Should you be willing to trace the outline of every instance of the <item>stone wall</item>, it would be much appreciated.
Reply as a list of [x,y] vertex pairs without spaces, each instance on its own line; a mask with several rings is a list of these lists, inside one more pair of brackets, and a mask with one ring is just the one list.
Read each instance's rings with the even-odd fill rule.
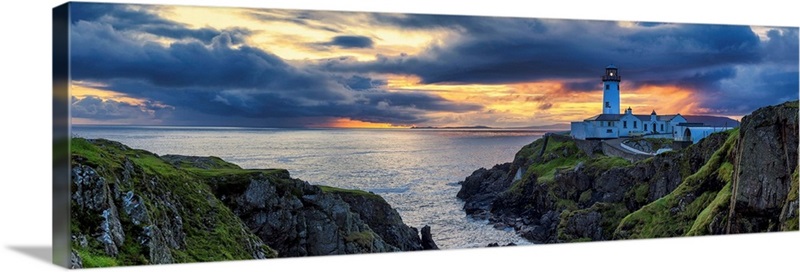
[[626,152],[609,144],[605,142],[601,142],[602,147],[602,151],[605,155],[610,156],[614,156],[621,157],[629,161],[634,162],[646,159],[653,156],[641,154],[634,154]]

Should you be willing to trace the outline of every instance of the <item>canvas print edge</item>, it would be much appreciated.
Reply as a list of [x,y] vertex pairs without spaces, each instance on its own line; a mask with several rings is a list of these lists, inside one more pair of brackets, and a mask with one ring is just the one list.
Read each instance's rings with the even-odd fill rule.
[[[54,148],[55,148],[55,147],[54,146]],[[544,150],[544,149],[543,148],[543,150]],[[55,161],[55,158],[54,159]],[[54,191],[55,193],[55,190]],[[55,221],[55,220],[54,219],[54,221]]]

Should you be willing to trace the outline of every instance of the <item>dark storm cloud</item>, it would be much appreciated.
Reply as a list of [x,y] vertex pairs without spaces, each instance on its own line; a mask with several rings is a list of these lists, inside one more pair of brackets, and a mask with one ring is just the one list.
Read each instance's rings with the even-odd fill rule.
[[[737,89],[722,89],[720,83],[741,78],[735,67],[756,66],[769,62],[785,65],[794,73],[785,74],[787,82],[791,82],[791,74],[796,76],[798,55],[797,28],[788,28],[768,32],[769,41],[763,43],[749,26],[641,23],[631,28],[621,26],[615,22],[525,19],[513,18],[480,18],[476,17],[413,15],[401,16],[377,15],[377,22],[412,28],[441,28],[454,30],[458,35],[445,45],[431,45],[425,52],[411,56],[380,56],[374,61],[359,62],[352,58],[331,59],[317,63],[321,69],[359,73],[384,73],[414,75],[419,76],[424,84],[494,84],[527,82],[545,80],[567,80],[566,87],[573,91],[593,91],[599,89],[603,67],[612,63],[618,65],[624,81],[634,87],[645,85],[668,85],[685,87],[704,94],[721,96],[714,100],[704,101],[703,107],[719,110],[726,110],[722,106],[727,93],[744,91]],[[767,89],[777,97],[783,97],[798,92],[773,83]],[[765,105],[764,101],[743,100],[735,102],[748,104],[750,108]],[[766,78],[750,78],[750,80],[766,81]],[[747,112],[729,112],[729,114],[739,114]]]
[[176,39],[195,39],[207,43],[224,31],[230,34],[232,38],[232,42],[238,44],[243,42],[245,37],[253,33],[249,30],[242,28],[234,28],[222,30],[206,27],[205,28],[193,29],[184,24],[179,23],[159,17],[153,10],[154,6],[134,6],[114,4],[92,3],[73,3],[71,9],[71,20],[74,25],[81,21],[106,23],[114,26],[114,29],[122,31],[138,31],[158,36]]
[[380,79],[375,79],[367,77],[357,75],[353,75],[346,78],[341,78],[340,81],[351,89],[357,91],[372,90],[381,89],[387,85],[387,81]]
[[[400,125],[409,125],[427,121],[426,114],[433,112],[463,112],[483,109],[480,105],[450,101],[435,95],[415,93],[391,93],[386,90],[386,80],[351,74],[343,75],[292,65],[272,53],[244,45],[233,46],[232,38],[236,33],[222,32],[205,43],[195,40],[176,42],[167,46],[139,40],[131,30],[119,30],[111,23],[76,20],[71,29],[72,57],[72,79],[103,83],[106,88],[132,97],[169,105],[182,120],[173,120],[185,124],[205,124],[205,120],[219,120],[210,116],[226,117],[233,123],[243,120],[274,120],[258,123],[262,125],[287,125],[277,121],[282,118],[329,120],[343,118],[372,122],[385,122]],[[75,107],[83,109],[110,109],[105,111],[82,111],[87,114],[93,112],[96,119],[111,118],[125,114],[116,114],[111,109],[125,108],[123,103],[111,100],[101,101],[95,98],[87,98],[75,103]],[[135,31],[154,31],[140,26]],[[164,35],[179,36],[178,32]]]
[[302,11],[280,10],[253,10],[247,14],[253,19],[261,21],[276,22],[284,22],[299,25],[313,29],[326,31],[334,33],[339,33],[343,32],[337,22],[338,22],[337,17],[332,17],[329,15],[335,15],[335,13],[320,11]]
[[372,48],[374,44],[371,38],[363,36],[352,35],[350,36],[337,36],[333,38],[328,42],[322,44],[330,46],[335,46],[341,48]]
[[420,76],[424,83],[505,83],[525,82],[545,79],[594,78],[602,73],[602,68],[611,63],[623,66],[627,72],[636,71],[655,74],[722,65],[752,63],[760,59],[758,38],[748,27],[730,26],[670,26],[633,29],[620,27],[616,23],[587,21],[544,21],[540,20],[487,18],[493,25],[495,31],[470,32],[448,45],[431,47],[428,51],[420,55],[407,57],[395,56],[381,58],[372,62],[339,61],[333,60],[324,64],[327,68],[358,72],[375,71],[379,72],[411,74]]
[[[326,117],[347,118],[363,121],[407,125],[421,123],[429,120],[423,114],[427,112],[464,112],[481,110],[483,106],[472,104],[454,103],[438,96],[419,93],[391,93],[381,90],[354,93],[355,102],[331,100],[325,102],[321,99],[315,100],[313,104],[308,103],[310,97],[286,96],[292,93],[239,90],[226,90],[220,91],[214,88],[180,88],[155,86],[138,81],[116,80],[109,87],[115,90],[126,93],[142,93],[153,99],[175,107],[176,110],[187,109],[214,116],[225,116],[233,121],[239,117],[255,119],[260,118],[298,118],[313,117],[322,118]],[[282,124],[287,127],[292,124]],[[273,123],[263,125],[277,125]]]
[[780,30],[772,30],[768,31],[767,36],[769,39],[764,46],[764,50],[766,53],[766,60],[779,63],[785,63],[797,65],[797,63],[800,52],[798,43],[800,42],[798,35],[798,28],[784,28]]
[[[353,22],[418,30],[448,31],[443,41],[430,44],[419,54],[380,55],[373,61],[359,61],[350,56],[292,65],[274,54],[243,44],[244,38],[253,33],[246,29],[192,29],[185,25],[161,18],[145,6],[81,4],[74,7],[71,30],[73,79],[107,83],[110,89],[138,97],[173,105],[183,118],[216,116],[240,117],[248,120],[278,118],[350,118],[365,121],[413,124],[426,121],[425,114],[438,111],[465,112],[483,109],[480,105],[459,103],[428,94],[387,92],[384,74],[415,75],[428,84],[502,84],[549,80],[564,80],[567,91],[599,91],[603,67],[612,63],[619,66],[624,83],[634,87],[646,85],[676,85],[694,90],[709,98],[699,101],[709,110],[739,115],[787,97],[797,99],[798,33],[797,28],[784,28],[767,32],[768,41],[763,41],[747,26],[730,26],[642,23],[630,29],[611,22],[526,19],[515,18],[269,10],[253,10],[251,16],[260,20],[285,22],[334,33],[344,33]],[[314,44],[326,50],[341,48],[369,48],[374,46],[373,37],[342,35]],[[143,41],[135,36],[144,33],[180,40],[168,46]],[[539,102],[539,109],[553,107]]]
[[207,46],[198,42],[174,43],[168,47],[148,43],[142,44],[127,38],[107,25],[80,22],[73,27],[72,42],[76,45],[73,51],[72,72],[73,78],[87,80],[105,80],[119,78],[127,78],[143,80],[155,85],[173,87],[184,87],[191,86],[208,88],[243,89],[261,88],[270,90],[290,92],[300,96],[313,97],[320,99],[345,99],[344,88],[324,80],[324,76],[318,72],[298,69],[288,64],[275,55],[247,46],[232,49],[230,37],[227,32],[215,37],[211,45]]
[[[634,88],[647,85],[674,85],[693,89],[698,92],[715,92],[720,91],[718,88],[718,84],[720,80],[732,78],[736,76],[736,70],[732,67],[725,67],[715,69],[711,68],[704,70],[698,70],[693,72],[687,71],[680,74],[676,74],[671,78],[659,78],[656,74],[647,78],[642,77],[635,81],[631,82],[630,86]],[[679,80],[674,79],[679,77]]]
[[[376,24],[388,25],[405,29],[441,29],[441,28],[472,32],[482,32],[494,30],[493,22],[499,20],[505,20],[508,18],[479,16],[447,15],[404,14],[390,13],[371,13],[369,15]],[[538,20],[533,19],[528,22],[535,26]]]
[[[95,3],[71,3],[70,18],[73,24],[82,21],[100,21],[112,23],[119,29],[126,29],[135,28],[144,25],[166,25],[175,24],[174,22],[162,18],[151,12],[139,10],[136,10],[131,6],[115,4]],[[138,6],[138,8],[145,8],[148,6]]]

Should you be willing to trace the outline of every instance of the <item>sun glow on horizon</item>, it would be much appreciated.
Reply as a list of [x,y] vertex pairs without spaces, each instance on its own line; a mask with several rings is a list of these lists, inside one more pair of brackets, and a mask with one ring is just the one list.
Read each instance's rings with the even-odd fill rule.
[[338,118],[330,122],[323,124],[309,126],[315,128],[363,128],[378,129],[376,128],[385,129],[409,128],[412,126],[402,125],[395,125],[388,123],[381,123],[367,122],[358,120],[354,120],[349,118]]

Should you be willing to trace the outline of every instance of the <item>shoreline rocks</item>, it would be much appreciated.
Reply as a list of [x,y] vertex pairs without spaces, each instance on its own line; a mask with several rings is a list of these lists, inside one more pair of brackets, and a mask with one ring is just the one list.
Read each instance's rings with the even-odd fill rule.
[[437,247],[430,236],[430,227],[423,228],[423,237],[413,228],[404,224],[399,214],[380,196],[363,191],[311,185],[304,181],[292,178],[285,169],[245,169],[215,157],[201,157],[170,155],[160,156],[144,150],[132,149],[118,142],[75,138],[72,142],[72,200],[71,219],[73,243],[72,265],[76,267],[92,267],[288,257],[423,250]]

